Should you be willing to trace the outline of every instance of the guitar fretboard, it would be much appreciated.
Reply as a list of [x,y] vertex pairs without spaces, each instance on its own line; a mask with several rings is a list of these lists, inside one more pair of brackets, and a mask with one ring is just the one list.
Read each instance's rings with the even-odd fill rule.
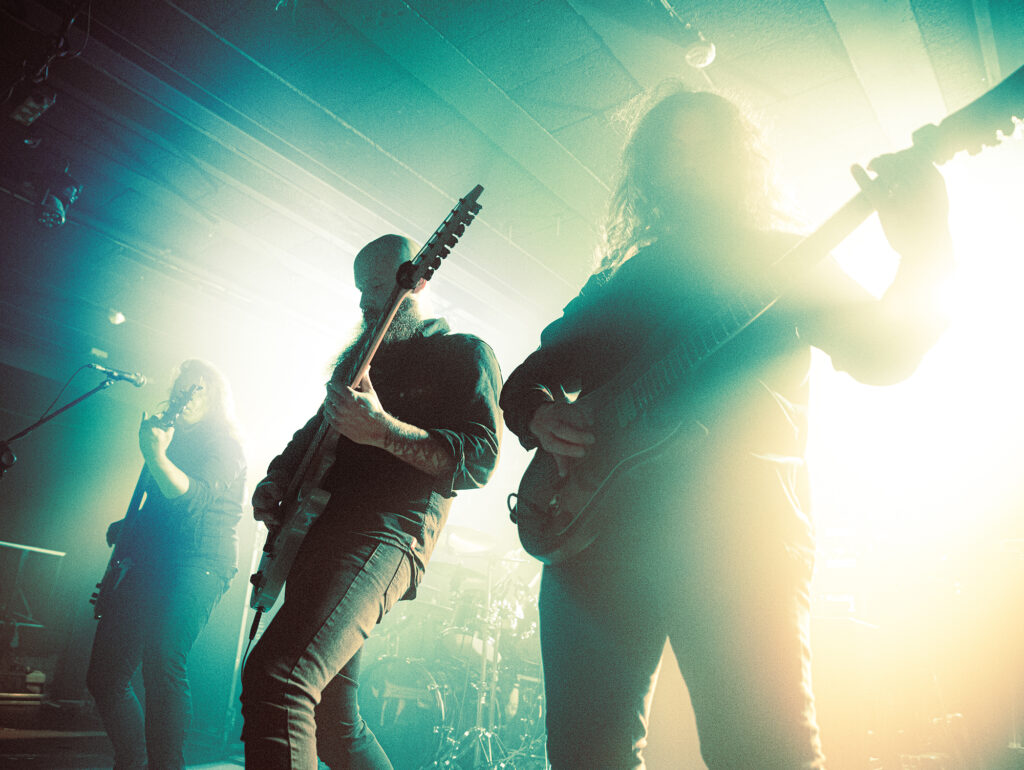
[[619,424],[625,427],[655,402],[670,392],[676,391],[681,383],[708,358],[770,308],[777,300],[781,293],[775,282],[765,279],[759,287],[742,292],[717,312],[697,330],[689,335],[666,355],[651,366],[615,399],[614,406]]
[[660,398],[679,389],[686,377],[717,351],[774,305],[792,280],[826,255],[875,210],[863,192],[850,199],[816,230],[779,258],[753,287],[739,292],[723,307],[712,314],[711,318],[643,372],[630,386],[622,390],[612,402],[618,425],[627,426]]

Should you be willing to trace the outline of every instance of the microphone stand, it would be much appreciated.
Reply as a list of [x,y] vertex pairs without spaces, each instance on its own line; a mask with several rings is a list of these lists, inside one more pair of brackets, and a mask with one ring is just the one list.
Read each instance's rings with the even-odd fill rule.
[[117,380],[108,376],[102,383],[55,411],[43,417],[25,429],[4,440],[0,440],[0,478],[2,478],[5,471],[14,465],[17,459],[10,447],[10,443],[28,434],[42,425],[74,406],[88,397],[110,386]]

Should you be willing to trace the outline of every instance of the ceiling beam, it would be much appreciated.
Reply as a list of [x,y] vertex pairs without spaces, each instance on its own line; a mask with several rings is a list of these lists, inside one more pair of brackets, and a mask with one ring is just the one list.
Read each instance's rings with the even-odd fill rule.
[[437,95],[479,130],[507,155],[526,169],[585,221],[595,221],[602,210],[609,192],[605,183],[478,68],[451,42],[406,3],[399,0],[382,0],[376,3],[354,3],[330,0],[329,4],[356,30]]
[[994,33],[988,0],[972,0],[972,4],[977,30],[979,42],[989,87],[993,87],[1002,80],[996,41]]
[[947,113],[944,99],[912,8],[908,0],[822,0],[847,51],[852,66],[876,115],[878,122],[893,148],[898,149],[909,145],[911,133],[923,124],[940,121]]

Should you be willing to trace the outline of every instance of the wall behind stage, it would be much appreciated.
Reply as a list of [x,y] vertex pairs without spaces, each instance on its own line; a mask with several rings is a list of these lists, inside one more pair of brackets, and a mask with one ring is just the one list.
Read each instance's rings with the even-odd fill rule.
[[[23,587],[29,607],[45,629],[20,628],[15,657],[47,668],[46,696],[54,700],[86,700],[85,675],[96,623],[89,598],[111,555],[104,536],[108,524],[124,515],[143,464],[136,440],[142,410],[152,411],[164,395],[149,387],[138,389],[122,381],[94,395],[12,444],[18,460],[0,481],[0,541],[66,552],[63,558],[31,554],[28,578]],[[206,746],[237,738],[234,716],[237,711],[236,656],[247,603],[247,576],[256,536],[252,526],[240,527],[241,569],[195,646],[189,662],[194,702],[193,739]],[[5,364],[0,364],[0,436],[7,438],[36,421],[64,384]],[[78,374],[60,400],[58,407],[103,381],[99,374],[88,371]],[[0,548],[0,560],[11,560],[16,551]],[[9,580],[12,572],[4,568],[0,575]]]

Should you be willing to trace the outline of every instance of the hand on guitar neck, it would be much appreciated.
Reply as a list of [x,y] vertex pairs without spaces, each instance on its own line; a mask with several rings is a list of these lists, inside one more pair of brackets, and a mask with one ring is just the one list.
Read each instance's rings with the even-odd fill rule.
[[126,520],[123,518],[113,522],[108,527],[106,534],[106,541],[108,546],[113,547],[118,542]]
[[[383,432],[385,414],[367,373],[355,389],[332,382],[327,383],[327,396],[324,402],[324,416],[333,430],[360,444],[376,443],[370,439]],[[255,519],[264,524],[272,534],[281,527],[283,515],[281,505],[286,493],[285,488],[275,480],[268,476],[256,485],[252,498],[253,514]]]
[[331,381],[327,383],[328,395],[324,403],[324,414],[332,428],[355,443],[379,448],[419,470],[432,476],[443,476],[454,470],[455,460],[450,450],[426,430],[398,419],[383,407],[367,372],[354,389]]
[[582,403],[557,401],[541,405],[534,413],[529,424],[529,429],[537,438],[542,449],[550,454],[556,463],[559,476],[563,477],[567,475],[574,460],[585,456],[586,452],[595,442],[595,435],[589,430],[593,425],[593,418]]
[[381,446],[387,429],[387,415],[370,380],[369,370],[354,388],[336,383],[332,380],[327,383],[328,394],[324,402],[324,415],[333,429],[358,444]]
[[155,481],[161,493],[169,500],[182,496],[188,491],[190,483],[187,475],[167,458],[167,450],[174,436],[175,428],[165,424],[160,416],[151,416],[143,412],[139,433],[139,446],[149,472]]
[[877,212],[885,235],[893,249],[903,256],[928,258],[937,252],[939,257],[947,256],[951,250],[948,222],[949,202],[944,179],[927,156],[914,147],[900,152],[881,155],[870,162],[867,168],[878,174],[873,180],[858,164],[850,168],[854,178]]

